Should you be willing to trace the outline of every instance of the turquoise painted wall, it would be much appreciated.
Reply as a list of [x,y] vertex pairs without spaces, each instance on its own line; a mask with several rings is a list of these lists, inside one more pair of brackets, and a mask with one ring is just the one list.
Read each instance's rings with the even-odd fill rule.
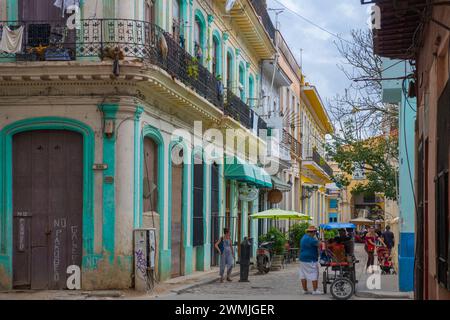
[[[399,250],[399,287],[401,291],[412,291],[414,286],[414,258],[415,206],[415,194],[414,185],[415,163],[415,124],[417,107],[415,98],[412,99],[407,97],[407,92],[409,84],[409,79],[401,80],[387,80],[383,81],[383,101],[387,103],[399,104],[399,197],[398,201],[400,217],[400,239],[396,239]],[[411,73],[412,69],[407,61],[393,60],[383,58],[383,71],[382,77],[386,78],[405,77]]]

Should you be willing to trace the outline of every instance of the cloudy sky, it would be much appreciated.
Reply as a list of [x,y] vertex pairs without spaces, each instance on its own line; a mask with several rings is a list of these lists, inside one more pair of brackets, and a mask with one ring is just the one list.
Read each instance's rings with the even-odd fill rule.
[[[303,69],[309,82],[316,85],[325,103],[337,93],[342,93],[349,84],[347,79],[337,66],[342,60],[334,44],[338,39],[307,22],[288,10],[284,10],[279,16],[280,30],[299,61],[301,48],[303,52]],[[367,6],[362,6],[358,0],[267,0],[268,8],[282,8],[280,3],[320,26],[346,39],[350,39],[350,30],[367,28]],[[271,19],[275,21],[274,11],[270,11]]]

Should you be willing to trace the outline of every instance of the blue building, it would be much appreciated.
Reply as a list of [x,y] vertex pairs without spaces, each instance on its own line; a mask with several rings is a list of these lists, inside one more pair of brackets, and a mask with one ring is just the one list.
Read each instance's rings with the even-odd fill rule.
[[[399,125],[398,129],[399,147],[399,195],[398,200],[400,220],[400,239],[396,239],[398,245],[399,271],[399,287],[401,291],[412,291],[414,284],[414,246],[415,214],[414,179],[415,157],[414,146],[415,140],[414,129],[416,117],[416,100],[408,98],[408,94],[409,80],[396,79],[394,80],[384,80],[382,85],[383,89],[383,102],[393,104],[399,105]],[[382,79],[388,79],[404,77],[411,73],[411,66],[407,61],[387,59],[383,58],[382,71]]]

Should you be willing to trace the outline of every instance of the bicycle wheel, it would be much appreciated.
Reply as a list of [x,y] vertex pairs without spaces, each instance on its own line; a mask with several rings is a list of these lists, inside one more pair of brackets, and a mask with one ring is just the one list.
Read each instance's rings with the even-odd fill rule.
[[333,297],[338,300],[348,300],[353,295],[354,291],[354,287],[352,282],[347,278],[339,278],[332,282],[332,283],[330,287],[330,292]]
[[323,293],[326,294],[327,292],[327,272],[325,271],[323,271]]

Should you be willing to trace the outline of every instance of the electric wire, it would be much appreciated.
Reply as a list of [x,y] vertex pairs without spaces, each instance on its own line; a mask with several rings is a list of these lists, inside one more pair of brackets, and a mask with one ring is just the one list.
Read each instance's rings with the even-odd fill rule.
[[317,24],[311,20],[303,16],[297,12],[295,10],[291,9],[278,0],[272,0],[275,2],[279,5],[283,7],[285,9],[303,20],[321,30],[340,40],[349,44],[354,45],[354,43],[342,37],[337,34],[332,32],[321,26]]
[[[405,147],[405,152],[408,169],[409,179],[414,200],[414,204],[416,212],[418,212],[418,208],[416,196],[415,191],[414,184],[412,176],[410,160],[409,156],[407,140],[406,121],[406,110],[403,110],[403,131]],[[404,88],[405,81],[404,80],[402,87],[402,92],[407,103],[410,107],[413,111],[414,110],[410,104],[409,99],[405,93]]]

